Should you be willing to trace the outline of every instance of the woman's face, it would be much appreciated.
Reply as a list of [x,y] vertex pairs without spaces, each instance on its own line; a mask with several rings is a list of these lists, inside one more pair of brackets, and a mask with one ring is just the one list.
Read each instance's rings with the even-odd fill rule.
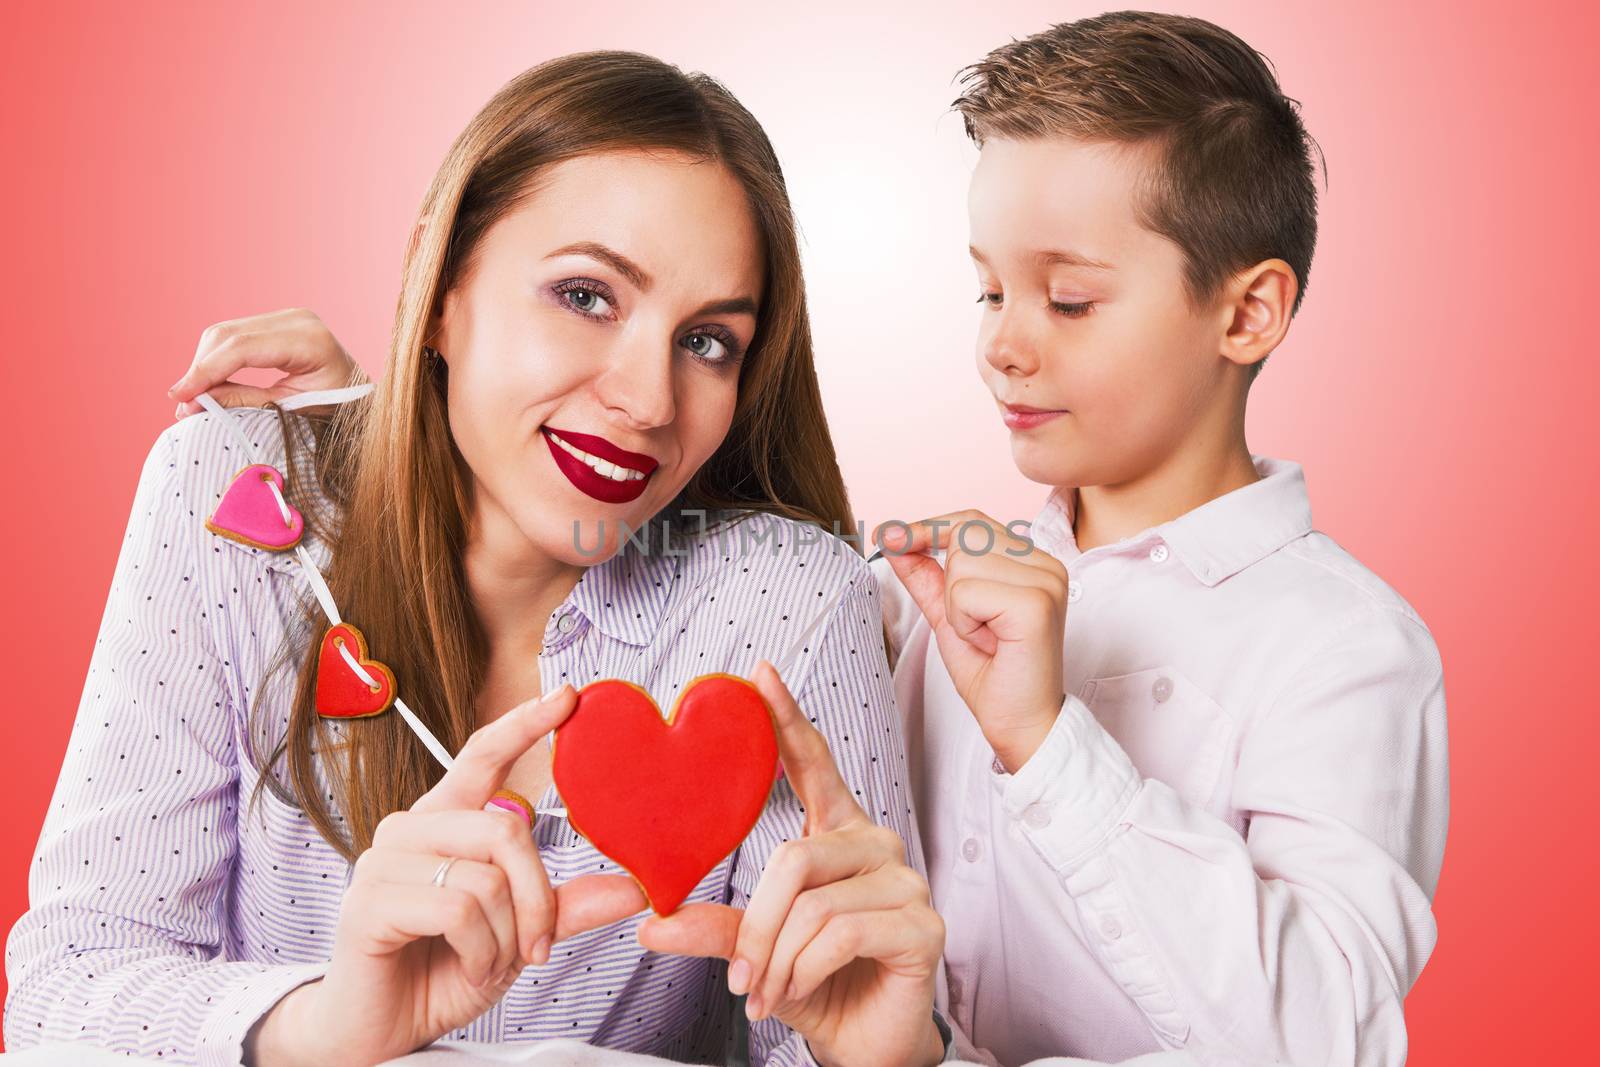
[[531,195],[486,232],[463,281],[447,294],[430,343],[448,364],[450,432],[475,478],[477,534],[507,553],[527,552],[586,567],[612,555],[625,537],[670,502],[723,441],[736,404],[740,362],[755,332],[763,279],[763,246],[742,185],[723,165],[668,152],[627,151],[592,154],[552,166],[541,174]]

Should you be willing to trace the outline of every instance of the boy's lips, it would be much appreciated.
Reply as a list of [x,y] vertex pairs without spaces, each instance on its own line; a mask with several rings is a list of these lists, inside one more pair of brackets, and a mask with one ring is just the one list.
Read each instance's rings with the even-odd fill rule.
[[1067,409],[1045,409],[1028,406],[1002,403],[1003,413],[1003,421],[1010,430],[1024,430],[1033,428],[1060,416],[1069,413]]
[[609,503],[625,503],[638,498],[644,491],[659,462],[648,455],[623,449],[600,437],[545,426],[540,428],[557,466],[574,486],[591,497]]

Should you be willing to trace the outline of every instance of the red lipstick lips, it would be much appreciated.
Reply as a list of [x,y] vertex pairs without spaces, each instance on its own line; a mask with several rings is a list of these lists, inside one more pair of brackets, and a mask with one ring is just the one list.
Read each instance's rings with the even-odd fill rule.
[[636,499],[644,492],[651,476],[659,464],[650,456],[622,449],[601,437],[542,426],[541,432],[558,467],[573,485],[588,496],[606,503],[626,503]]

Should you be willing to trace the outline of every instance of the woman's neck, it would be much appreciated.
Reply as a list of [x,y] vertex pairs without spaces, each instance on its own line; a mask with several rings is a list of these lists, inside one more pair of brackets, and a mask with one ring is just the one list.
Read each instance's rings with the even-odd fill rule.
[[489,644],[488,657],[490,677],[520,676],[525,671],[537,688],[537,656],[541,650],[547,621],[572,590],[586,568],[557,559],[537,547],[502,513],[489,509],[474,520],[463,560],[467,588]]

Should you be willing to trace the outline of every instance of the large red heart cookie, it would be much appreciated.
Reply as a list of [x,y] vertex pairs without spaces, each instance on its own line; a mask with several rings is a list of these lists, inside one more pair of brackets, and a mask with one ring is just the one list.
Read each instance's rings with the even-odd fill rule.
[[[377,715],[390,707],[396,692],[396,684],[392,671],[385,664],[368,658],[364,635],[350,623],[340,623],[329,628],[322,641],[316,678],[315,705],[319,715],[332,718],[351,718]],[[344,655],[347,650],[377,684],[370,685],[354,672]]]
[[690,681],[665,720],[648,692],[621,680],[603,680],[580,690],[577,707],[554,734],[553,777],[574,828],[637,880],[656,914],[670,915],[709,872],[742,842],[759,819],[774,781],[778,750],[770,709],[753,684],[729,674],[710,674]]

